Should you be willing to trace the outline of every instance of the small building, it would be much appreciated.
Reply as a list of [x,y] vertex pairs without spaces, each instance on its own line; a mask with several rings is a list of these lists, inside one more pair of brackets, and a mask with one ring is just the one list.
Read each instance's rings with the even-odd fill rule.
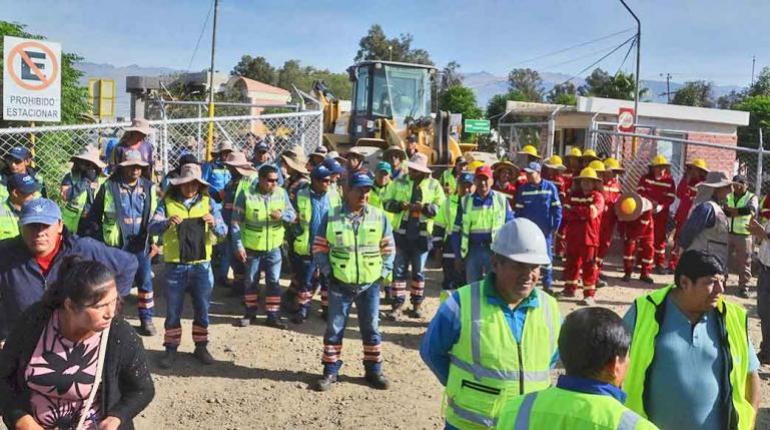
[[[633,101],[579,96],[576,106],[508,101],[505,113],[499,121],[499,130],[508,136],[510,142],[516,146],[516,133],[510,130],[525,127],[537,127],[541,152],[545,155],[555,154],[562,155],[572,147],[593,148],[599,153],[616,156],[629,163],[633,158],[641,163],[656,154],[663,154],[670,160],[675,176],[684,170],[684,163],[697,158],[704,158],[711,169],[724,171],[730,174],[737,171],[736,151],[710,147],[697,143],[707,143],[737,147],[737,128],[749,124],[749,112],[643,102],[639,102],[636,133],[652,136],[648,139],[625,137],[616,135],[619,109],[635,107]],[[632,147],[636,143],[638,153],[632,156]]]
[[260,115],[266,106],[284,106],[290,103],[292,97],[290,92],[282,88],[277,87],[255,80],[241,76],[232,76],[225,86],[229,89],[233,89],[239,92],[244,100],[248,103],[259,106],[252,106],[251,111],[251,115]]

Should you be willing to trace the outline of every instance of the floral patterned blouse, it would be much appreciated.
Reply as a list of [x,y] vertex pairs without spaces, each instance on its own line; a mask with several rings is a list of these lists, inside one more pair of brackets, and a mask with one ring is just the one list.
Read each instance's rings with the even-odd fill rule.
[[[91,392],[95,378],[101,337],[101,333],[79,342],[73,342],[65,338],[59,328],[60,311],[55,311],[42,333],[25,371],[25,380],[31,394],[30,402],[33,416],[39,425],[46,429],[57,430],[75,430],[80,418],[83,407]],[[96,395],[83,427],[87,429],[97,428],[99,420],[99,391]]]

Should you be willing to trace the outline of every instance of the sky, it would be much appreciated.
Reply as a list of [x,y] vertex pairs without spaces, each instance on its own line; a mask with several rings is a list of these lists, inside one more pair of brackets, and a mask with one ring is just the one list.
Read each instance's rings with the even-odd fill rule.
[[[484,71],[503,76],[513,67],[529,67],[546,72],[577,74],[635,33],[635,22],[618,0],[224,0],[220,0],[217,37],[216,69],[228,73],[242,55],[263,56],[277,67],[289,59],[299,59],[304,64],[340,72],[351,65],[360,39],[372,24],[380,24],[389,37],[408,32],[414,36],[413,47],[427,49],[436,64],[441,66],[455,59],[464,73]],[[0,19],[27,24],[27,30],[61,43],[64,51],[79,53],[86,61],[124,66],[132,64],[197,71],[209,67],[212,19],[203,27],[214,0],[0,0]],[[671,73],[674,82],[705,78],[719,85],[747,85],[751,78],[752,56],[756,56],[757,72],[770,63],[770,26],[766,25],[770,2],[762,0],[627,0],[642,21],[641,54],[641,78],[661,80],[661,74]],[[597,65],[608,71],[634,70],[634,51],[623,63],[628,44]],[[528,62],[524,61],[625,30],[603,40]]]

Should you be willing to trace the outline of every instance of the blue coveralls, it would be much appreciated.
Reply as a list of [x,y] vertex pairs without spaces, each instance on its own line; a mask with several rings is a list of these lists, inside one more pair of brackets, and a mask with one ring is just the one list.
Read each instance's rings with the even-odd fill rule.
[[[552,251],[553,235],[559,228],[562,218],[562,208],[557,187],[552,182],[543,179],[539,184],[526,183],[517,189],[514,208],[515,216],[529,219],[539,226],[546,238],[549,260],[553,258]],[[552,264],[548,264],[543,270],[542,284],[545,289],[551,289],[553,282],[553,273]]]

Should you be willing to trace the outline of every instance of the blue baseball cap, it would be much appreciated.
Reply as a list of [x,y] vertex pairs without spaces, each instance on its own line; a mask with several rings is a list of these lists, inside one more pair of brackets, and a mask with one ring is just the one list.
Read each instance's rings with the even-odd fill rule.
[[364,173],[357,172],[352,174],[348,179],[348,184],[350,188],[356,188],[371,187],[373,186],[373,182],[370,176]]
[[54,225],[62,220],[61,211],[59,207],[54,201],[43,198],[38,198],[29,201],[23,204],[21,210],[21,215],[19,221],[21,225],[34,224]]
[[256,150],[259,151],[265,152],[269,151],[269,148],[267,144],[263,140],[256,145]]
[[540,173],[541,171],[541,165],[537,162],[532,162],[528,163],[527,165],[523,170],[528,173],[533,173],[535,172]]
[[392,174],[392,167],[389,162],[382,161],[377,164],[375,169],[375,173],[381,171],[385,171],[389,174]]
[[324,160],[323,165],[324,166],[328,169],[334,174],[341,174],[345,172],[345,170],[343,166],[336,159],[332,158],[328,158]]
[[321,164],[317,166],[311,171],[311,178],[314,179],[323,179],[327,178],[332,175],[332,172],[327,168],[323,165]]
[[7,156],[15,159],[23,161],[31,158],[31,152],[25,147],[18,146],[13,148],[8,152]]
[[474,181],[474,174],[469,172],[466,172],[459,176],[459,182],[469,183],[473,183]]
[[41,186],[35,178],[28,174],[12,174],[8,180],[7,187],[9,191],[16,190],[23,195],[27,195],[32,194],[40,190]]

